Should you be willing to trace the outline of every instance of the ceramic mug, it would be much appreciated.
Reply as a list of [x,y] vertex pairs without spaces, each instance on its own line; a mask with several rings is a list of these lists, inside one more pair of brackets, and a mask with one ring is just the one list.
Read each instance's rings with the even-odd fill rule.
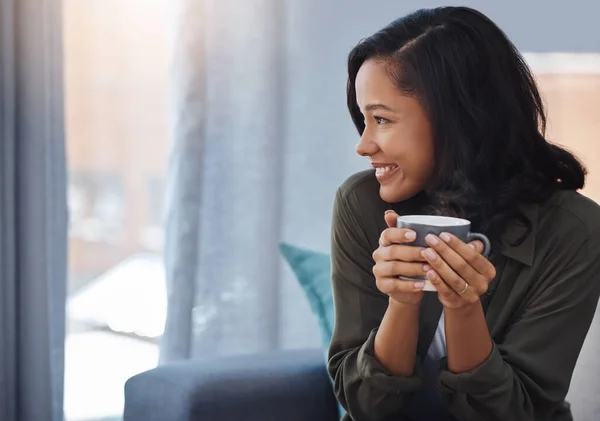
[[[476,240],[480,240],[484,245],[484,250],[482,254],[486,257],[489,256],[491,245],[489,239],[483,234],[470,232],[471,222],[465,219],[444,216],[426,215],[406,215],[397,217],[397,227],[409,229],[416,233],[416,239],[410,245],[428,248],[429,247],[424,238],[429,234],[433,234],[439,237],[441,233],[446,232],[452,234],[466,243]],[[405,277],[409,279],[420,280],[425,281],[424,291],[437,291],[431,283],[425,276],[420,277]]]

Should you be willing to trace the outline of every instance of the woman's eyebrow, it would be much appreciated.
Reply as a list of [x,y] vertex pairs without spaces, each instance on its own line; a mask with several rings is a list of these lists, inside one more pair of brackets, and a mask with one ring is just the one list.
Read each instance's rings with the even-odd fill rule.
[[369,104],[365,107],[365,111],[384,110],[386,111],[395,112],[395,110],[388,106],[384,104],[380,103],[372,103],[374,104]]

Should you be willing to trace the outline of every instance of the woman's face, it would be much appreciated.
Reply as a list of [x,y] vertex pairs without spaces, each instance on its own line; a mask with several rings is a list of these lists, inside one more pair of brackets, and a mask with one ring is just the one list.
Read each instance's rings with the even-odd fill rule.
[[365,129],[355,149],[360,156],[368,156],[376,172],[376,177],[380,184],[380,195],[383,200],[390,203],[401,201],[412,197],[423,189],[431,177],[434,167],[434,145],[429,120],[423,108],[417,99],[402,94],[390,78],[386,69],[389,65],[383,61],[370,59],[366,61],[360,68],[355,81],[356,99],[365,120]]

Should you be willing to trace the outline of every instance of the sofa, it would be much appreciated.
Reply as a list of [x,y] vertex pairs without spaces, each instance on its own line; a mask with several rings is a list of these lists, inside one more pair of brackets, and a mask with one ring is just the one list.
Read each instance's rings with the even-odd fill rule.
[[332,385],[325,368],[322,349],[310,350],[286,351],[256,355],[250,355],[164,365],[133,377],[126,382],[125,391],[124,421],[328,421],[337,421],[338,409],[332,389]]

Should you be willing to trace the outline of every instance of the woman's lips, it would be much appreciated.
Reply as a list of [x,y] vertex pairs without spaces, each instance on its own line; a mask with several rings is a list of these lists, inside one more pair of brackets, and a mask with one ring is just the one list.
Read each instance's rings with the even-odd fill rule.
[[375,167],[375,174],[378,181],[382,184],[386,183],[393,178],[400,169],[398,165],[394,164],[390,164],[388,165]]

